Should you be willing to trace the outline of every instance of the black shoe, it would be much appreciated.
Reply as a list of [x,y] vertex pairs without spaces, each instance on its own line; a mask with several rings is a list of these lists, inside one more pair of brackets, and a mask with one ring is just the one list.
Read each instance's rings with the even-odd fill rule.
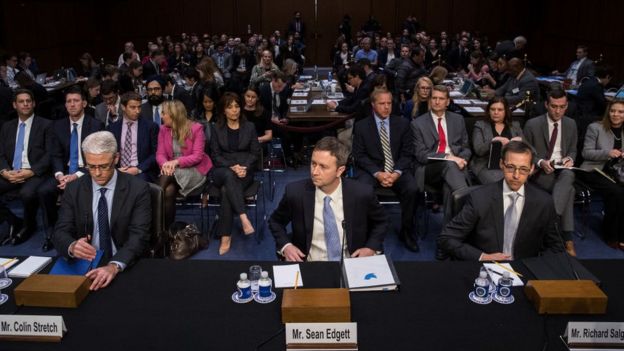
[[414,252],[419,252],[419,246],[416,239],[414,239],[412,235],[408,232],[403,232],[399,235],[401,240],[405,245],[408,250]]
[[10,222],[8,235],[5,237],[1,244],[3,245],[11,243],[18,232],[20,232],[23,228],[23,222],[21,219],[17,218]]
[[12,245],[18,245],[28,240],[34,231],[33,229],[28,226],[25,226],[14,235],[11,242]]

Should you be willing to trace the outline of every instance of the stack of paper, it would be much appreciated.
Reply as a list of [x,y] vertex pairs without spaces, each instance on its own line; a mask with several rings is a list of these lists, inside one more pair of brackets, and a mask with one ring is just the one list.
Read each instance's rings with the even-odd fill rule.
[[467,99],[454,99],[454,101],[456,104],[463,105],[470,105],[471,103],[471,101]]
[[0,258],[0,266],[2,266],[7,270],[19,261],[17,258]]
[[42,270],[45,266],[51,262],[51,257],[30,256],[20,264],[14,268],[9,272],[9,276],[13,278],[26,278]]
[[391,261],[384,255],[377,255],[368,257],[348,258],[344,260],[344,273],[347,287],[352,291],[374,291],[397,290],[399,281]]
[[485,112],[483,108],[476,106],[478,107],[467,106],[463,108],[468,112],[475,113],[480,113]]
[[295,281],[297,281],[297,286],[302,288],[303,284],[303,280],[301,275],[300,268],[299,264],[293,264],[289,265],[277,265],[273,266],[274,288],[291,288],[295,286]]

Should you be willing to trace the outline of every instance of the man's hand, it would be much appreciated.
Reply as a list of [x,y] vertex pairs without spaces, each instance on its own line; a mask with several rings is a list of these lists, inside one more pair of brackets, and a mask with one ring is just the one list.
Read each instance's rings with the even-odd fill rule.
[[539,165],[546,174],[550,174],[554,172],[554,168],[550,162],[551,161],[545,160],[541,160],[540,164]]
[[375,251],[374,251],[371,249],[364,247],[355,251],[351,256],[352,257],[364,257],[371,256],[375,255]]
[[286,261],[291,262],[303,262],[303,258],[305,258],[305,256],[301,251],[300,249],[295,246],[291,244],[286,246],[283,251],[283,255]]
[[67,184],[79,178],[76,174],[72,174],[70,175],[60,175],[56,178],[58,182],[57,188],[61,190],[63,190],[66,188]]
[[17,183],[18,176],[17,175],[17,171],[12,171],[12,170],[10,171],[6,171],[2,173],[3,178],[4,178],[11,183]]
[[32,170],[28,169],[22,169],[14,171],[13,172],[13,179],[12,183],[22,183],[33,176],[34,176],[34,172]]
[[[139,170],[138,167],[123,167],[119,170],[125,173],[132,174],[130,175],[135,175],[139,174]],[[174,169],[175,171],[175,168]]]
[[562,165],[565,167],[573,167],[574,165],[574,160],[569,157],[567,157],[562,160],[563,161]]
[[118,273],[118,268],[112,263],[105,266],[98,268],[92,270],[86,273],[86,277],[93,281],[89,289],[93,291],[103,288],[107,287],[112,281]]
[[499,136],[492,138],[492,142],[500,142],[503,146],[507,144],[510,140],[507,138]]
[[498,252],[496,253],[489,254],[483,253],[481,257],[480,256],[480,261],[502,261],[511,260],[511,255],[506,254]]
[[91,261],[96,258],[96,249],[88,242],[90,241],[88,237],[82,237],[71,244],[69,250],[71,254],[76,258],[83,259]]
[[346,89],[349,93],[353,93],[355,91],[355,87],[354,87],[351,85],[346,83],[345,85]]
[[465,159],[456,156],[450,155],[449,154],[446,158],[456,163],[459,169],[462,170],[466,167],[467,163]]
[[336,109],[337,105],[338,104],[334,101],[328,101],[326,105],[327,106],[327,110],[332,111]]

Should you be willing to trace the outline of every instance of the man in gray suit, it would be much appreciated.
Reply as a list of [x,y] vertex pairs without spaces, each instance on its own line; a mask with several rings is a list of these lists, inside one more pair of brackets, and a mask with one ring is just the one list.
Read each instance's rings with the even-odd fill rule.
[[530,92],[532,98],[536,100],[539,96],[539,85],[534,75],[526,69],[522,60],[518,58],[513,58],[508,61],[508,72],[510,76],[506,83],[499,88],[495,90],[495,95],[504,97],[512,107],[522,101],[525,97],[527,92]]
[[535,148],[537,159],[536,166],[537,170],[532,177],[533,182],[552,194],[557,215],[561,217],[561,229],[567,252],[572,256],[576,255],[572,238],[574,230],[573,205],[575,194],[573,185],[574,181],[574,172],[569,169],[555,169],[562,167],[573,167],[577,151],[577,130],[575,121],[565,115],[568,104],[566,93],[559,88],[549,91],[546,104],[547,113],[532,119],[527,122],[524,129],[525,140]]
[[122,113],[119,94],[119,87],[116,81],[110,80],[104,80],[101,84],[101,91],[103,102],[95,106],[95,118],[103,123],[107,127],[122,117]]
[[[471,155],[470,146],[464,120],[461,115],[447,111],[450,101],[448,89],[444,86],[438,85],[433,87],[431,101],[431,111],[420,116],[410,123],[414,137],[415,155],[416,160],[415,167],[415,175],[419,191],[423,191],[425,183],[436,186],[442,185],[444,192],[445,214],[445,223],[450,217],[450,194],[454,191],[464,188],[468,186],[467,165]],[[444,160],[432,160],[432,157]]]
[[588,58],[588,47],[584,45],[579,45],[576,50],[576,60],[571,63],[569,67],[565,72],[561,73],[557,71],[553,71],[553,74],[557,75],[562,74],[566,79],[571,79],[573,85],[580,85],[581,80],[586,77],[594,76],[595,69],[594,62]]

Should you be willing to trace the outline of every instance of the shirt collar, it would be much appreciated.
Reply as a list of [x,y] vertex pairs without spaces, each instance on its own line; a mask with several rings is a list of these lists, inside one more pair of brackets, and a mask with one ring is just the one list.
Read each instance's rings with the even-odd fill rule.
[[[503,196],[506,196],[513,193],[514,191],[510,188],[505,180],[503,180]],[[525,193],[525,187],[523,184],[518,190],[516,193],[517,193],[522,197],[524,197]]]
[[127,124],[129,122],[138,122],[138,118],[136,121],[134,121],[128,118],[124,115],[123,118],[124,123]]
[[77,121],[73,121],[70,117],[69,123],[70,121],[70,126],[74,127],[73,126],[73,124],[76,123],[78,128],[82,128],[81,127],[84,121],[84,112]]
[[338,200],[337,199],[342,197],[342,181],[343,180],[339,179],[340,182],[336,189],[331,194],[327,194],[317,187],[316,190],[316,196],[322,198],[320,199],[324,199],[328,195],[334,203]]
[[94,194],[99,192],[101,188],[105,188],[112,193],[115,189],[118,173],[117,175],[117,170],[114,170],[114,173],[112,177],[106,185],[102,186],[98,184],[92,179],[92,183],[93,191]]
[[28,126],[32,125],[32,123],[34,119],[34,112],[32,115],[28,117],[25,121],[20,121],[22,120],[18,119],[18,125],[22,123],[25,123],[27,127]]
[[376,122],[377,126],[379,126],[382,121],[383,121],[385,125],[389,127],[389,117],[384,119],[380,118],[375,112],[373,112],[374,118]]

